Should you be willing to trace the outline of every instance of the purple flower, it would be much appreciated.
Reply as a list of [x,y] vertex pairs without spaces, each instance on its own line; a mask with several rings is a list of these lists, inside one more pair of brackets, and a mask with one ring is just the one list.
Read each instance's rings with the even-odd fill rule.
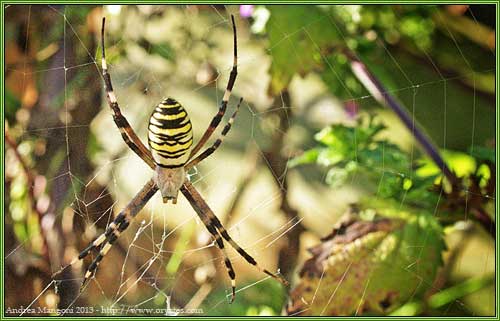
[[254,5],[240,5],[240,16],[244,18],[248,18],[252,16],[254,9]]

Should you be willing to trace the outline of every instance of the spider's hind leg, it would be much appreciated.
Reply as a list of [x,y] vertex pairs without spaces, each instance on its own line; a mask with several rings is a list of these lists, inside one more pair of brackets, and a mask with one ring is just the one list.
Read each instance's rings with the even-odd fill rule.
[[121,212],[107,228],[105,232],[88,245],[85,249],[80,252],[79,255],[68,264],[52,275],[54,277],[68,267],[73,265],[77,262],[83,260],[92,252],[97,252],[97,255],[87,269],[80,287],[80,291],[82,290],[88,281],[95,273],[99,264],[122,232],[128,227],[130,220]]
[[101,261],[124,230],[129,226],[131,221],[159,189],[153,179],[150,179],[143,187],[139,193],[135,195],[133,199],[129,203],[116,217],[109,225],[106,230],[83,250],[81,251],[79,255],[68,264],[52,275],[56,276],[68,267],[85,258],[92,252],[99,252],[87,269],[82,284],[82,288],[95,273],[98,266]]
[[217,239],[221,237],[226,241],[249,263],[253,265],[262,272],[277,280],[284,285],[288,287],[289,285],[288,281],[281,275],[273,273],[268,270],[261,267],[254,258],[250,255],[231,238],[227,231],[219,220],[206,203],[201,196],[190,182],[186,181],[182,187],[181,191],[197,213],[210,233]]
[[215,238],[215,242],[221,251],[224,257],[224,263],[226,267],[229,276],[231,280],[231,284],[232,290],[230,303],[234,302],[236,291],[236,275],[233,267],[226,250],[224,244],[222,237],[209,221],[206,217],[201,217],[204,224],[208,230],[211,235]]
[[95,273],[99,264],[123,231],[129,226],[131,219],[132,218],[124,213],[120,213],[111,224],[107,227],[106,232],[102,234],[93,242],[85,249],[79,254],[78,259],[82,260],[93,250],[97,250],[98,252],[97,256],[93,260],[91,264],[88,267],[84,276],[80,289],[82,290],[88,281]]
[[272,273],[266,269],[261,267],[254,258],[250,255],[234,241],[223,226],[219,219],[214,215],[213,215],[211,219],[211,223],[218,231],[224,239],[249,263],[253,265],[262,272],[277,280],[284,285],[288,287],[289,286],[289,282],[279,274]]

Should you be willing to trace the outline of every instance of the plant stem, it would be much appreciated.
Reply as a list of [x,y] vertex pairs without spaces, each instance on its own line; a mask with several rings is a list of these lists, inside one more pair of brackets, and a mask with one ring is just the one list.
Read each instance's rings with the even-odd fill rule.
[[379,80],[368,70],[367,66],[356,57],[352,52],[345,50],[344,52],[350,61],[351,68],[353,72],[358,79],[376,100],[380,103],[392,109],[404,124],[412,133],[415,138],[420,144],[426,153],[441,170],[453,186],[457,183],[457,178],[453,172],[448,167],[441,156],[437,148],[419,126],[417,126],[404,107],[391,95],[387,91]]
[[270,108],[272,113],[278,117],[279,121],[279,127],[271,138],[271,147],[264,153],[268,167],[274,179],[276,186],[280,189],[281,197],[280,209],[290,222],[295,222],[294,228],[286,233],[287,241],[286,245],[280,250],[278,264],[280,271],[288,280],[292,280],[293,273],[298,261],[298,257],[300,248],[300,235],[305,231],[305,227],[299,222],[299,212],[288,202],[288,178],[287,174],[288,158],[281,154],[285,143],[285,135],[289,129],[291,113],[288,109],[292,104],[290,95],[286,87],[279,95],[275,96],[275,102]]
[[463,297],[470,294],[480,290],[488,286],[494,286],[495,282],[494,275],[489,275],[485,277],[475,278],[469,279],[462,283],[452,286],[437,293],[432,295],[428,300],[428,304],[431,308],[436,309],[442,307]]

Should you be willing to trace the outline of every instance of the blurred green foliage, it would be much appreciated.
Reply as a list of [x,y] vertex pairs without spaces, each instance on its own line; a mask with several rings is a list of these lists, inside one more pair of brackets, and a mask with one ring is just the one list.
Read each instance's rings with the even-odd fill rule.
[[[302,75],[312,70],[317,70],[334,95],[342,99],[364,96],[366,92],[352,75],[346,58],[339,49],[346,46],[355,51],[358,56],[365,58],[369,56],[384,54],[384,46],[380,44],[394,45],[399,42],[404,42],[421,50],[431,50],[435,28],[431,14],[436,11],[436,6],[431,5],[427,6],[409,5],[402,6],[352,5],[345,6],[331,5],[311,6],[308,11],[300,7],[285,8],[281,6],[268,6],[271,16],[267,27],[273,61],[270,71],[273,80],[271,85],[273,92],[278,92],[290,82],[293,74],[297,73]],[[388,73],[374,65],[375,73],[391,89],[400,87]]]
[[[272,57],[270,93],[275,94],[289,86],[293,75],[303,75],[311,71],[317,73],[334,96],[346,102],[352,101],[364,108],[373,109],[373,100],[365,98],[370,95],[351,72],[349,62],[343,51],[347,48],[362,60],[391,93],[395,93],[438,144],[464,151],[470,150],[470,131],[474,131],[474,142],[481,145],[488,141],[494,129],[494,110],[489,102],[478,96],[477,91],[489,95],[494,95],[494,81],[495,59],[484,48],[456,34],[461,30],[449,31],[452,18],[438,5],[319,5],[303,10],[299,7],[267,6],[270,14],[267,26],[270,53]],[[453,119],[443,132],[442,126],[452,115]],[[474,128],[470,118],[483,125]],[[458,78],[458,82],[447,81],[447,77]],[[461,84],[469,87],[468,93]],[[436,110],[436,103],[441,104],[440,108]],[[439,96],[434,92],[439,87]]]
[[5,90],[5,118],[11,123],[14,121],[16,112],[18,111],[21,106],[21,103],[17,97],[7,88]]
[[[380,137],[387,128],[372,117],[362,117],[352,126],[336,124],[326,127],[315,135],[318,146],[307,150],[303,154],[292,159],[289,165],[293,167],[315,164],[327,169],[325,182],[334,189],[349,184],[355,179],[362,182],[367,194],[358,204],[363,210],[360,215],[363,220],[371,221],[378,217],[390,218],[392,223],[402,220],[404,228],[385,232],[375,231],[338,248],[338,254],[334,247],[328,255],[328,264],[322,277],[306,275],[302,277],[298,287],[306,302],[312,302],[305,314],[347,315],[357,314],[356,305],[361,294],[363,298],[363,313],[379,315],[390,312],[396,315],[419,315],[423,312],[441,308],[464,296],[490,285],[493,279],[466,280],[464,285],[457,285],[438,293],[427,301],[424,295],[428,290],[432,290],[438,267],[442,266],[442,256],[445,249],[442,227],[456,222],[445,209],[443,214],[438,208],[449,193],[454,194],[446,185],[439,168],[427,158],[414,158],[414,153],[404,151],[399,147]],[[473,154],[479,158],[457,152],[445,151],[443,155],[450,167],[466,186],[478,180],[485,196],[491,175],[489,167],[483,162],[491,162],[492,151],[486,148],[480,148]],[[321,282],[334,289],[340,279],[342,283],[333,300],[329,299],[330,292],[315,291],[313,299],[310,289],[318,289]],[[367,284],[364,290],[358,284]],[[463,209],[454,210],[461,213],[468,208]],[[343,274],[349,269],[347,277]],[[349,253],[347,260],[344,253]],[[343,230],[336,233],[342,235]]]
[[[34,210],[35,202],[32,198],[29,189],[33,187],[26,174],[21,163],[14,161],[11,153],[8,158],[10,165],[9,193],[6,196],[8,200],[7,204],[9,215],[5,220],[13,226],[13,231],[18,240],[28,248],[33,253],[37,255],[43,254],[43,249],[44,245],[41,236],[41,228],[39,218]],[[26,166],[32,165],[32,160],[27,157],[32,151],[32,142],[26,141],[19,145],[18,152],[25,162]]]
[[302,155],[295,158],[290,162],[290,166],[315,163],[328,168],[326,183],[333,187],[339,187],[349,182],[354,176],[361,175],[366,179],[366,185],[375,188],[372,192],[382,198],[390,198],[413,205],[417,205],[424,208],[430,208],[436,205],[438,195],[430,190],[439,173],[430,171],[419,174],[419,168],[425,164],[412,158],[413,156],[401,150],[401,148],[385,139],[377,139],[377,134],[384,130],[385,126],[368,116],[365,120],[360,120],[355,126],[333,125],[325,128],[314,136],[319,146],[306,151]]

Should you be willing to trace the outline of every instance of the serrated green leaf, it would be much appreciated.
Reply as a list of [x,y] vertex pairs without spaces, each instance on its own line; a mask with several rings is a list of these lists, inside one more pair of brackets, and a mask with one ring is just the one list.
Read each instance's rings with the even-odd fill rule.
[[362,149],[358,151],[358,157],[365,166],[373,168],[388,168],[391,172],[404,174],[410,170],[410,161],[408,155],[395,145],[382,141],[368,149]]
[[[267,28],[269,40],[269,46],[272,59],[270,70],[271,77],[270,94],[275,95],[286,88],[295,74],[304,75],[323,64],[323,55],[320,53],[335,45],[339,38],[337,30],[332,24],[328,17],[321,9],[316,6],[308,6],[306,10],[300,6],[286,6],[274,5],[267,7],[271,14],[267,24]],[[304,26],[304,21],[309,22]]]
[[[432,215],[394,210],[387,211],[383,208],[377,210],[378,218],[373,221],[362,221],[359,217],[333,232],[333,237],[327,237],[322,245],[314,248],[315,256],[305,264],[299,284],[292,292],[292,312],[301,308],[304,315],[336,315],[373,314],[378,315],[390,313],[410,299],[422,297],[432,284],[438,268],[442,265],[442,253],[445,248],[440,225]],[[350,239],[349,235],[356,237],[346,244],[345,239]]]

